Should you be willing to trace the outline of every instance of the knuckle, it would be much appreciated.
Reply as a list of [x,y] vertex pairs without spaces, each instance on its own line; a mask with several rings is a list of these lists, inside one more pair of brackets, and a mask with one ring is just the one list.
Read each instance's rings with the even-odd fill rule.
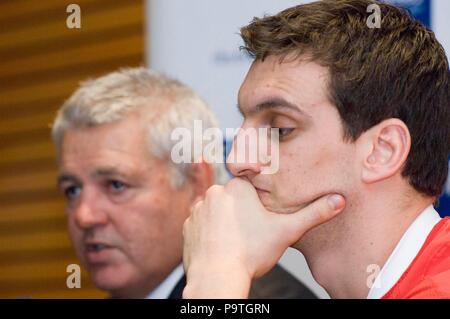
[[239,178],[234,178],[228,182],[225,186],[225,190],[229,193],[233,193],[242,194],[240,193],[244,191],[248,188],[246,188],[247,184],[243,179]]
[[316,220],[320,221],[323,220],[327,219],[328,214],[329,216],[329,211],[330,209],[326,200],[326,199],[320,201],[319,205],[318,205],[314,208],[315,210],[314,215]]
[[203,204],[203,200],[198,201],[197,203],[195,203],[194,207],[194,211],[198,211]]
[[228,187],[239,187],[244,184],[244,181],[240,178],[234,178],[230,180],[226,185]]
[[216,185],[212,185],[211,188],[210,186],[206,192],[206,196],[214,196],[216,194],[220,193],[222,191],[223,187],[224,186]]

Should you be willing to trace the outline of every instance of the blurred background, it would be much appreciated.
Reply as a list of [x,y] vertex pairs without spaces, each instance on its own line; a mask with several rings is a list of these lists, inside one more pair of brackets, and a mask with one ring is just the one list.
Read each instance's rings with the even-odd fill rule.
[[[151,0],[145,1],[79,0],[73,1],[49,0],[0,0],[0,236],[0,298],[104,298],[106,294],[98,290],[90,283],[86,271],[82,268],[82,288],[67,289],[67,265],[79,263],[69,241],[66,229],[63,198],[56,189],[56,158],[50,136],[50,125],[60,105],[76,88],[81,80],[110,72],[120,67],[146,65],[186,82],[201,94],[213,108],[223,129],[241,126],[241,118],[236,109],[236,97],[239,86],[250,64],[250,60],[239,51],[240,42],[239,29],[255,16],[275,13],[290,6],[311,1],[274,0]],[[416,16],[433,29],[449,54],[450,50],[450,0],[397,0],[391,1],[406,7]],[[325,291],[315,283],[302,256],[288,249],[280,262],[322,298],[328,297]],[[81,28],[68,28],[66,21],[71,13],[66,11],[69,4],[77,4],[80,8]],[[449,182],[439,208],[441,214],[450,213]]]
[[76,0],[81,9],[81,28],[68,29],[66,25],[67,14],[66,9],[71,2],[56,0],[28,1],[23,0],[9,1],[1,0],[0,5],[0,205],[0,297],[32,297],[36,298],[55,297],[67,298],[86,297],[102,297],[106,295],[94,288],[82,268],[82,289],[70,289],[66,288],[67,265],[78,262],[72,250],[66,229],[63,198],[56,189],[56,163],[54,150],[50,137],[50,125],[60,105],[75,89],[80,81],[91,76],[97,76],[127,65],[136,66],[144,63],[144,2],[138,1]]

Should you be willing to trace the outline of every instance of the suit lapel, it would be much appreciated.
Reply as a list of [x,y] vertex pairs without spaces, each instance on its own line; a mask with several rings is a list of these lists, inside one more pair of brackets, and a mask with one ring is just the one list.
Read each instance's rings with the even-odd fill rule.
[[182,299],[182,295],[184,288],[186,285],[186,277],[184,274],[183,276],[177,283],[172,291],[169,296],[168,299]]

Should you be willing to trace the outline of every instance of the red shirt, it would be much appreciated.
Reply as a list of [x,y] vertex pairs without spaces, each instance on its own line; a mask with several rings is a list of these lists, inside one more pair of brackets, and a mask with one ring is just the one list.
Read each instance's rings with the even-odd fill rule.
[[435,225],[416,257],[394,286],[383,296],[383,299],[429,298],[450,298],[450,217],[446,217]]

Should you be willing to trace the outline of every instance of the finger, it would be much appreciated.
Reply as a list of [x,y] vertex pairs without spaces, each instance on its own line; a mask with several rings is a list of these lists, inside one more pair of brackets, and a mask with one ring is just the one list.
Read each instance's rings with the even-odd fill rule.
[[190,218],[187,218],[184,223],[182,232],[183,236],[183,266],[186,272],[189,266],[190,262],[189,244],[189,240],[188,238],[189,234],[190,222]]
[[199,207],[203,205],[203,201],[202,198],[197,198],[199,199],[196,199],[193,203],[190,208],[190,215],[199,209]]
[[224,189],[227,193],[232,194],[239,196],[245,197],[253,195],[258,196],[254,187],[249,181],[244,178],[240,177],[236,177],[232,179],[225,185]]
[[307,206],[294,213],[290,214],[279,215],[280,226],[286,231],[286,234],[289,239],[291,245],[298,241],[306,232],[315,227],[330,220],[344,210],[346,204],[345,199],[342,195],[336,194],[323,196]]

